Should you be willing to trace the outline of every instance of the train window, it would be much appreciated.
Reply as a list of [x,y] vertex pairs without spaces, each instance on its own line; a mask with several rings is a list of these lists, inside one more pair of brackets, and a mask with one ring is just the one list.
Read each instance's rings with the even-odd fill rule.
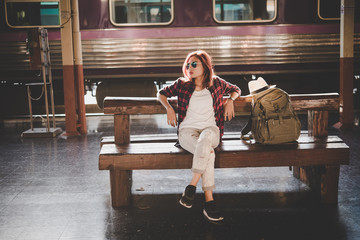
[[214,6],[214,18],[217,22],[222,23],[227,23],[250,22],[268,22],[272,21],[276,18],[277,10],[277,0],[213,0]]
[[[325,20],[340,20],[340,12],[341,0],[318,0],[318,15],[320,19]],[[359,9],[360,5],[360,1],[354,1],[354,9]],[[359,21],[360,17],[360,16],[356,10],[354,14],[355,20],[355,22]]]
[[318,15],[320,19],[325,20],[340,20],[340,8],[341,0],[318,0]]
[[31,0],[27,1],[23,0],[5,0],[6,8],[5,8],[7,24],[11,27],[18,28],[48,27],[60,27],[59,0],[48,0],[44,1],[38,0]]
[[165,25],[171,23],[173,19],[173,0],[109,0],[110,8],[110,19],[113,24],[117,26],[147,25]]

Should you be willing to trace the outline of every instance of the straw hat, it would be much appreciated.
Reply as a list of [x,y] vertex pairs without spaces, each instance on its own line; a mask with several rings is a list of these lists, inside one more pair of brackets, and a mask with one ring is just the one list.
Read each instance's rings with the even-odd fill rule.
[[260,77],[256,80],[250,81],[248,84],[249,91],[251,95],[257,94],[258,93],[269,88],[272,88],[276,86],[277,85],[268,85],[266,81],[261,77]]

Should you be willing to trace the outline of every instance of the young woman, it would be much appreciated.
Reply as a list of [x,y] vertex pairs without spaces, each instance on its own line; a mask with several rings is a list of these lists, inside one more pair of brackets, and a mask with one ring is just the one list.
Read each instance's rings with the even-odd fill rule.
[[[173,127],[178,126],[178,135],[180,146],[186,150],[193,154],[193,159],[192,168],[193,176],[191,182],[185,189],[180,200],[180,204],[187,208],[191,208],[195,197],[196,187],[201,177],[202,179],[202,186],[205,196],[205,203],[203,211],[204,216],[209,220],[215,222],[222,221],[223,219],[216,207],[213,195],[213,190],[215,189],[214,172],[215,153],[214,150],[219,144],[224,130],[224,120],[230,120],[235,116],[233,102],[241,93],[240,89],[235,85],[229,83],[214,74],[211,57],[205,51],[196,51],[189,54],[185,60],[182,68],[184,77],[177,79],[172,85],[165,87],[158,92],[158,99],[167,110],[167,123]],[[166,98],[178,96],[178,121],[174,110]],[[229,99],[223,99],[223,95],[230,95]]]

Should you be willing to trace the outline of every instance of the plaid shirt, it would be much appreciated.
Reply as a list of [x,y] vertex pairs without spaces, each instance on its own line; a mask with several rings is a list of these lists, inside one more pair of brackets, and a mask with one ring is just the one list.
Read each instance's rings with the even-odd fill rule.
[[[190,99],[195,89],[195,84],[191,81],[186,81],[182,78],[178,78],[172,85],[165,87],[158,92],[167,97],[171,97],[178,96],[178,127],[185,118]],[[220,136],[223,136],[224,130],[224,118],[223,97],[225,94],[229,94],[233,92],[241,93],[240,88],[216,76],[213,81],[213,86],[207,89],[210,91],[213,101],[213,105],[215,113],[215,118],[216,124],[220,130]]]

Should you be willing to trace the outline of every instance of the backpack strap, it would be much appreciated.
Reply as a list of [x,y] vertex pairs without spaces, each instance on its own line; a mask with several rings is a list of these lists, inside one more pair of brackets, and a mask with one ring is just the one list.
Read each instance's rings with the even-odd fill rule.
[[248,120],[248,121],[243,128],[242,127],[240,139],[243,140],[248,140],[253,139],[252,135],[251,133],[249,137],[245,137],[245,135],[249,133],[251,131],[252,123],[252,109],[249,117]]
[[251,131],[252,121],[252,117],[250,116],[247,123],[245,125],[242,129],[241,132],[241,137],[247,134]]

